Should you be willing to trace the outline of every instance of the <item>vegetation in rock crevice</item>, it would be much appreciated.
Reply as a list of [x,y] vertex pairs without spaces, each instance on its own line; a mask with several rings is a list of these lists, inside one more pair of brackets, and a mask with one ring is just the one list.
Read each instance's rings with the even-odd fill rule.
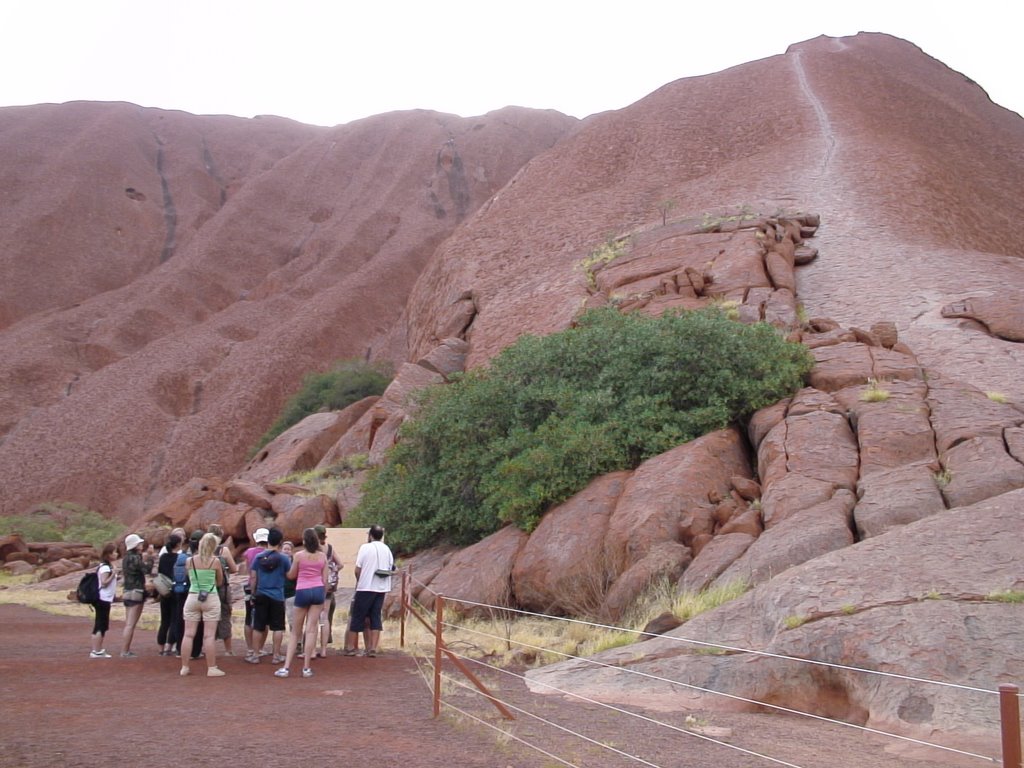
[[321,411],[340,410],[368,396],[382,394],[392,379],[392,373],[384,367],[353,358],[339,361],[328,371],[321,373],[311,373],[304,378],[300,388],[287,402],[281,414],[250,452],[250,457],[256,454],[260,449],[286,430],[310,415]]
[[718,309],[653,317],[603,308],[584,313],[573,328],[544,337],[524,336],[496,357],[489,368],[470,371],[447,384],[426,390],[415,418],[406,423],[387,463],[372,472],[352,521],[377,521],[388,527],[391,543],[406,552],[443,542],[470,544],[511,522],[530,532],[547,509],[579,491],[594,477],[613,470],[633,468],[646,459],[738,420],[798,390],[814,360],[803,346],[785,341],[776,329],[764,324],[744,325],[731,321]]

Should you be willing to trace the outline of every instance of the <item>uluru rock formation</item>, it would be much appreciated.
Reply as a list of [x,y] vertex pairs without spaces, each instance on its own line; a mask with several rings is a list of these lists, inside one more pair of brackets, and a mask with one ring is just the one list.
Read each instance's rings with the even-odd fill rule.
[[78,104],[0,109],[0,164],[4,204],[0,209],[0,326],[0,468],[3,514],[19,512],[36,502],[66,498],[129,520],[192,475],[233,472],[307,372],[324,369],[337,358],[368,356],[398,317],[412,284],[438,244],[528,161],[574,127],[576,120],[557,113],[510,108],[473,120],[424,111],[384,115],[325,130],[274,118],[198,117],[125,104]]
[[[276,481],[290,470],[332,465],[350,456],[384,462],[416,390],[486,362],[520,335],[564,330],[586,306],[653,312],[718,304],[742,322],[768,321],[808,347],[816,360],[805,389],[736,425],[675,448],[630,471],[606,475],[548,513],[532,536],[509,527],[458,553],[446,547],[417,555],[418,579],[455,597],[620,619],[651,580],[668,579],[688,591],[742,577],[756,589],[668,635],[736,646],[726,657],[681,651],[671,638],[634,646],[610,662],[721,680],[735,693],[825,709],[844,719],[921,733],[958,731],[970,743],[991,737],[991,714],[938,693],[913,697],[838,673],[795,680],[759,651],[811,656],[988,686],[1024,665],[1014,608],[989,596],[1024,591],[1016,543],[1024,533],[1019,507],[1024,480],[1023,230],[1024,119],[992,103],[980,87],[908,43],[879,33],[801,42],[779,56],[665,86],[630,107],[579,122],[556,113],[509,109],[471,120],[425,112],[390,114],[327,130],[271,119],[200,118],[115,104],[0,109],[4,288],[0,307],[2,512],[10,514],[47,500],[75,500],[148,526],[223,522],[237,540],[271,519],[294,534],[313,521],[337,522],[359,499],[354,486],[329,499]],[[244,456],[303,374],[344,355],[391,360],[398,372],[385,394],[292,427],[245,466]],[[697,694],[626,687],[570,664],[535,675],[606,698],[707,706]],[[908,658],[906,643],[929,652]]]

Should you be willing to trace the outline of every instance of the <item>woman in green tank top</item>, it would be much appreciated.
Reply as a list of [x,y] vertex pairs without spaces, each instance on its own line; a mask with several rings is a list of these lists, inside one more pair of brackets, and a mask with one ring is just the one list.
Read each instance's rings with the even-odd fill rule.
[[[218,677],[226,674],[216,666],[214,628],[219,618],[221,610],[217,587],[224,583],[225,576],[221,562],[215,552],[218,543],[217,536],[208,532],[200,541],[197,550],[186,562],[185,566],[190,585],[184,609],[185,628],[182,649],[190,648],[200,620],[208,626],[203,636],[203,649],[207,663],[207,677]],[[190,674],[188,654],[183,653],[180,675],[185,676]]]

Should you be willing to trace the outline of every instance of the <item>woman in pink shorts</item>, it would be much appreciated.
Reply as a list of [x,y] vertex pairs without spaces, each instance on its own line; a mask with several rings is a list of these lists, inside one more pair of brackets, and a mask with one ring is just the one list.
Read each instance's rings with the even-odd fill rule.
[[319,550],[319,539],[313,527],[303,531],[303,548],[296,552],[286,578],[296,580],[294,626],[289,638],[285,666],[273,673],[278,677],[288,677],[290,667],[295,655],[300,634],[305,633],[303,645],[304,666],[302,677],[312,677],[311,656],[315,649],[320,614],[326,598],[327,560],[325,553]]

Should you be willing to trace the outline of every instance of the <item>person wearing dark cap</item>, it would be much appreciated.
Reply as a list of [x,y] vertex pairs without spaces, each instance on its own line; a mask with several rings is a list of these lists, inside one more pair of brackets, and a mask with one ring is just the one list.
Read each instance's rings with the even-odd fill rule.
[[282,643],[285,621],[284,585],[286,576],[291,566],[291,559],[279,551],[283,538],[282,532],[275,527],[269,531],[266,549],[255,558],[253,564],[253,577],[255,584],[253,588],[253,648],[258,649],[263,647],[268,631],[273,633],[273,663],[284,663],[285,657],[282,653]]

